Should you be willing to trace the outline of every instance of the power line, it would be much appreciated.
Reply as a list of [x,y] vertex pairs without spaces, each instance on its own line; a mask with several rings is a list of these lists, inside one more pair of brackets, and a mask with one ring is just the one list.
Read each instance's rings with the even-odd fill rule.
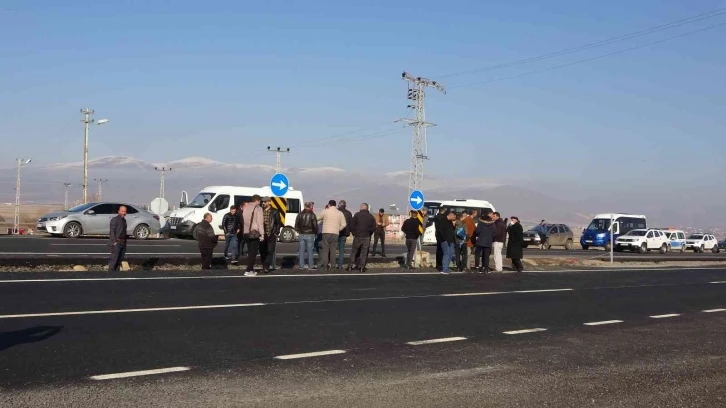
[[638,49],[657,44],[684,37],[702,32],[725,25],[726,25],[726,22],[724,22],[697,30],[655,41],[628,48],[597,56],[572,62],[554,66],[547,68],[494,79],[485,81],[451,87],[448,89],[452,89],[475,86],[497,82],[550,71],[579,64],[596,60],[619,54]]
[[700,21],[720,16],[726,14],[726,8],[720,8],[709,12],[671,22],[646,29],[579,46],[537,56],[506,63],[470,70],[436,76],[437,79],[448,78],[485,72],[522,65],[547,59],[570,54],[611,44],[678,27]]

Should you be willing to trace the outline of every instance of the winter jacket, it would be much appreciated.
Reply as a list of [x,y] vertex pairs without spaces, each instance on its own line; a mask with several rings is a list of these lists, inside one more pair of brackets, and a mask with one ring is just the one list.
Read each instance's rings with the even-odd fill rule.
[[127,243],[127,223],[124,217],[118,215],[110,219],[110,226],[109,245],[113,246],[118,243],[124,245]]
[[447,216],[443,212],[439,212],[434,218],[435,236],[436,241],[438,242],[442,241],[441,234],[440,235],[441,225],[445,222],[449,222],[446,217]]
[[350,227],[349,229],[355,238],[366,238],[370,239],[376,228],[376,223],[374,218],[372,214],[367,210],[361,210],[353,216]]
[[472,217],[466,217],[464,221],[467,231],[467,247],[472,248],[475,246],[474,243],[474,238],[473,238],[476,227],[476,225]]
[[[390,226],[388,214],[383,213],[385,214],[375,213],[374,217],[376,224],[376,228],[380,228],[385,229],[389,224]],[[378,225],[380,223],[383,225]]]
[[508,231],[509,236],[509,240],[506,253],[507,258],[514,259],[523,259],[523,228],[520,223],[516,223],[509,226]]
[[322,234],[332,234],[339,235],[342,230],[347,226],[344,214],[339,210],[335,207],[329,207],[323,211],[318,218],[323,223],[322,230]]
[[445,218],[436,229],[440,236],[442,242],[451,243],[455,243],[455,228],[453,222]]
[[339,207],[339,209],[343,214],[345,219],[346,225],[346,226],[340,233],[341,236],[347,237],[351,235],[349,227],[352,221],[353,216],[351,212],[345,207]]
[[222,223],[223,230],[225,234],[236,234],[240,226],[240,218],[238,214],[226,213],[223,218]]
[[244,213],[243,211],[242,220],[243,234],[248,234],[252,231],[256,231],[260,233],[260,235],[264,234],[263,210],[261,206],[251,203],[246,206]]
[[417,218],[410,218],[405,220],[402,225],[401,230],[404,234],[406,239],[418,239],[421,235],[419,231],[419,223]]
[[474,234],[476,238],[476,247],[487,247],[491,248],[493,243],[495,230],[494,222],[488,219],[484,218],[480,218]]
[[[281,220],[280,214],[278,210],[274,208],[269,208],[270,213],[269,218],[272,225],[270,227],[271,235],[276,237],[279,236],[281,230],[283,226]],[[264,235],[267,235],[268,227],[269,226],[265,225]],[[263,225],[264,223],[264,208],[263,210]]]
[[494,222],[494,234],[493,241],[503,243],[505,242],[507,233],[507,229],[506,225],[502,219],[499,219]]
[[313,235],[317,233],[317,216],[310,210],[304,210],[296,217],[295,228],[298,234],[304,234],[306,235],[311,234]]
[[213,248],[218,244],[218,239],[211,224],[205,220],[202,220],[195,228],[194,235],[198,242],[198,247],[201,249],[206,249]]

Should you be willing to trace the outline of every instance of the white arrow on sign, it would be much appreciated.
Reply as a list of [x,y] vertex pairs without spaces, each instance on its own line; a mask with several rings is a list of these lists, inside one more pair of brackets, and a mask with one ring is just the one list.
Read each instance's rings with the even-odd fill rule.
[[280,180],[282,181],[276,182],[272,182],[271,185],[280,189],[284,189],[288,186],[284,183],[284,181]]
[[420,204],[422,202],[422,198],[419,196],[415,196],[411,198],[411,202],[413,202],[417,204]]

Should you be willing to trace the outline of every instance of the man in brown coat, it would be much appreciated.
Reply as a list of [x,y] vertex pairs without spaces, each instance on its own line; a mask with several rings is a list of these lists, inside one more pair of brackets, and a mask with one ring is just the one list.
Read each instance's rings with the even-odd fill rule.
[[474,249],[475,245],[473,235],[476,228],[475,220],[478,216],[478,210],[472,210],[469,215],[469,216],[464,219],[464,223],[466,228],[467,238],[467,253],[465,265],[466,270],[470,270],[474,264]]
[[380,208],[378,214],[374,215],[374,218],[376,222],[376,228],[374,234],[374,241],[373,245],[372,254],[375,255],[378,242],[380,239],[381,245],[381,256],[386,258],[385,243],[385,232],[386,228],[389,224],[388,216],[383,208]]

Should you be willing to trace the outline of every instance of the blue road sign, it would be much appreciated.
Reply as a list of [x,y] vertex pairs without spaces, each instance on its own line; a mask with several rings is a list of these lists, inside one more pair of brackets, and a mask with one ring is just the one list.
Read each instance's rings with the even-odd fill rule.
[[413,190],[415,191],[412,191],[409,198],[409,202],[412,209],[417,211],[422,209],[424,205],[424,195],[421,191],[417,190]]
[[289,181],[287,176],[281,173],[276,173],[271,179],[270,184],[270,188],[273,195],[278,197],[282,196],[286,194],[289,188]]

